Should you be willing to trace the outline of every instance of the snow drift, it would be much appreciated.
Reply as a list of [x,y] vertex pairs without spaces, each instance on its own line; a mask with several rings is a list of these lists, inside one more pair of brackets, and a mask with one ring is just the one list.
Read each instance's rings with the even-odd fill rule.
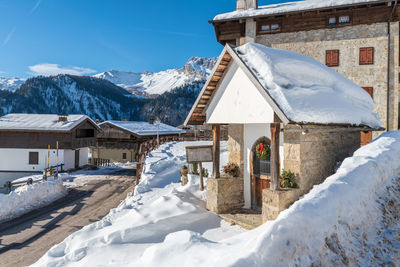
[[229,238],[215,238],[216,234],[221,235],[222,231],[216,227],[218,221],[215,214],[199,209],[201,202],[193,189],[192,185],[178,189],[168,182],[170,178],[175,176],[184,158],[183,152],[177,153],[177,146],[163,147],[164,152],[150,155],[146,163],[145,174],[140,185],[136,187],[136,194],[98,223],[90,225],[67,238],[64,242],[55,246],[37,262],[36,266],[76,265],[153,266],[291,266],[336,266],[349,265],[353,266],[388,265],[400,262],[400,225],[398,221],[400,214],[400,131],[385,133],[370,144],[357,150],[353,157],[345,159],[337,173],[327,178],[325,182],[315,187],[305,196],[279,215],[275,221],[271,221],[253,230],[232,236],[232,230]]
[[0,221],[10,220],[30,211],[47,205],[56,200],[66,195],[68,190],[63,186],[63,182],[60,178],[59,180],[49,181],[39,183],[31,185],[26,185],[18,188],[13,191],[9,194],[0,194]]

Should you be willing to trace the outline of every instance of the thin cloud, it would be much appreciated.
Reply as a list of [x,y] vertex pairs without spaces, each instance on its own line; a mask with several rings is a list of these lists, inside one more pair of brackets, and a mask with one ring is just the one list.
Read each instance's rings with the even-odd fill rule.
[[41,0],[38,0],[35,5],[31,10],[30,12],[31,14],[35,12],[38,7],[40,6],[41,2]]
[[66,67],[60,66],[59,64],[41,63],[42,64],[37,64],[29,67],[31,74],[36,75],[49,76],[61,74],[65,74],[78,75],[78,76],[91,74],[96,72],[95,70],[88,68],[78,67],[74,66]]
[[8,33],[1,46],[2,47],[3,47],[10,41],[16,30],[16,27],[14,27],[14,29],[13,27],[9,33]]

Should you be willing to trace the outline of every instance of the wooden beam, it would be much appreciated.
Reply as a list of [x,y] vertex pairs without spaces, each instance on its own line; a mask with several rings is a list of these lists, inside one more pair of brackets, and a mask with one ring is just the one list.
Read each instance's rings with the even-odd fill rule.
[[271,157],[270,161],[271,183],[271,190],[279,190],[280,186],[279,181],[279,143],[280,127],[280,123],[271,123],[270,125],[271,137]]
[[214,124],[212,125],[213,137],[213,178],[220,178],[220,170],[219,172],[220,166],[220,125]]

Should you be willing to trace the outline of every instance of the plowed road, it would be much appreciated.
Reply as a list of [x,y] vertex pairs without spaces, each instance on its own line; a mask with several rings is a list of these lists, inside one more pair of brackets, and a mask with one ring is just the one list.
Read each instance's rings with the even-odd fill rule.
[[109,213],[110,209],[117,207],[121,201],[125,199],[128,193],[133,191],[135,184],[136,169],[121,169],[112,174],[108,174],[100,180],[96,180],[89,182],[86,186],[70,189],[67,196],[55,202],[48,206],[32,212],[21,217],[6,223],[0,224],[0,266],[7,267],[27,266],[35,262],[54,245],[59,243],[72,233],[87,225],[99,220]]

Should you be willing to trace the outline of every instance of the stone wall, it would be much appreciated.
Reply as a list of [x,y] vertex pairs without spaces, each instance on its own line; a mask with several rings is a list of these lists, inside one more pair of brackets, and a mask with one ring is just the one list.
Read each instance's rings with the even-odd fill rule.
[[284,128],[284,169],[295,174],[298,185],[298,189],[285,189],[274,191],[267,189],[263,190],[263,205],[262,207],[263,221],[272,220],[276,218],[280,212],[286,209],[303,195],[309,192],[314,185],[320,184],[328,177],[334,173],[338,162],[343,161],[346,157],[350,157],[360,146],[360,132],[346,128],[339,128],[331,126],[303,126],[303,129],[293,125],[289,125]]
[[217,213],[225,213],[242,208],[244,204],[244,196],[243,191],[244,187],[243,182],[243,178],[233,177],[222,177],[217,179],[213,178],[207,179],[207,202],[206,206],[208,210],[213,211]]
[[241,176],[243,175],[244,165],[244,152],[243,154],[244,148],[244,125],[240,124],[230,124],[228,127],[228,162],[232,163],[236,163],[239,167],[240,168]]
[[285,140],[284,147],[284,169],[295,173],[301,194],[307,193],[314,185],[322,183],[326,178],[333,174],[337,163],[352,155],[360,146],[360,133],[357,131],[350,131],[346,128],[338,128],[327,126],[313,126],[304,127],[308,132],[304,135],[300,129],[293,126],[287,126],[284,130],[284,136]]
[[[375,23],[377,24],[349,26],[331,29],[326,29],[288,33],[284,33],[264,35],[260,35],[256,37],[256,42],[272,47],[298,52],[315,59],[325,64],[325,50],[339,49],[339,67],[332,67],[337,71],[357,84],[361,87],[373,87],[374,91],[373,96],[375,104],[375,111],[378,112],[385,128],[387,128],[386,121],[387,100],[388,46],[387,23]],[[399,93],[399,82],[398,78],[399,68],[399,22],[391,23],[390,58],[389,86],[390,98],[389,107],[389,130],[398,129]],[[374,47],[374,65],[359,65],[359,47]],[[375,138],[379,133],[374,133]]]

